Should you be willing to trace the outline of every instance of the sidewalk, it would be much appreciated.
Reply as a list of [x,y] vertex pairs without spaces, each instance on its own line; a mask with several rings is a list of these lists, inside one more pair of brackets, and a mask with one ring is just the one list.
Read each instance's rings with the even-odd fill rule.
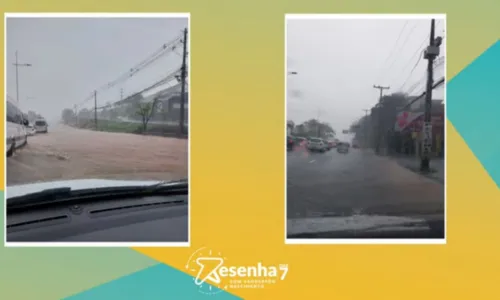
[[[444,158],[438,158],[432,157],[430,163],[431,173],[427,174],[421,174],[437,181],[444,184],[445,171],[444,162]],[[402,155],[400,156],[391,156],[391,158],[398,162],[402,166],[415,172],[420,173],[420,159],[415,157],[411,157]]]

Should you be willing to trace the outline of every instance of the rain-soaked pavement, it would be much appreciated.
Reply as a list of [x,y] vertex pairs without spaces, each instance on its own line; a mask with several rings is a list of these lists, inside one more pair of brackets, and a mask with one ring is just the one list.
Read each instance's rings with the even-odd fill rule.
[[328,152],[310,154],[298,150],[287,153],[287,219],[327,216],[344,216],[360,214],[370,214],[400,216],[439,215],[444,213],[444,185],[406,169],[390,158],[378,156],[369,150],[351,149],[348,154],[340,154],[334,148]]
[[112,179],[148,180],[171,180],[187,178],[188,172],[188,142],[184,139],[180,139],[119,133],[101,132],[77,129],[61,125],[49,126],[49,134],[38,134],[28,138],[28,145],[6,160],[7,168],[7,186],[12,185],[52,180],[97,178]]

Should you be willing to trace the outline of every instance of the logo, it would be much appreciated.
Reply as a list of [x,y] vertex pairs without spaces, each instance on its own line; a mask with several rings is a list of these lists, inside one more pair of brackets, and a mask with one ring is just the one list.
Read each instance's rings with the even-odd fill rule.
[[234,265],[225,257],[219,252],[215,252],[208,248],[202,247],[193,253],[189,258],[185,266],[188,273],[194,276],[193,282],[201,293],[212,295],[225,291],[240,289],[253,289],[264,288],[269,285],[276,284],[280,281],[285,280],[288,272],[288,264],[269,265],[259,262],[249,265]]

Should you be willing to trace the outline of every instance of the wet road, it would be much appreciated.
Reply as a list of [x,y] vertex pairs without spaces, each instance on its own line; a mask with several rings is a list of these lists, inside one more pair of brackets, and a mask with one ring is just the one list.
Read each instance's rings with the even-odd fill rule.
[[62,125],[49,126],[49,134],[38,134],[28,138],[28,145],[6,160],[7,168],[7,185],[11,185],[41,181],[68,179],[100,178],[111,179],[150,180],[169,180],[186,178],[188,173],[188,142],[184,139],[180,139],[138,135],[121,133],[99,132],[72,128]]
[[340,154],[334,148],[328,152],[309,154],[305,152],[295,151],[287,153],[287,219],[326,216],[335,216],[359,214],[380,214],[398,216],[416,216],[426,214],[442,214],[444,210],[444,185],[406,169],[390,158],[378,156],[367,150],[351,149],[348,154]]

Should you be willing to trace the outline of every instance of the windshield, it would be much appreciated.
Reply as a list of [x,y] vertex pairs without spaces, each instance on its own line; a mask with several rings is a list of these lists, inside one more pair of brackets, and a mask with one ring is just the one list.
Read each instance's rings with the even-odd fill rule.
[[[409,238],[432,235],[418,234],[411,230],[425,230],[444,220],[445,195],[444,182],[445,139],[444,120],[445,108],[444,51],[434,58],[433,87],[426,90],[428,59],[418,59],[429,44],[428,33],[434,21],[436,37],[441,36],[444,29],[444,19],[374,19],[358,17],[346,19],[287,19],[286,46],[286,102],[287,132],[307,138],[312,142],[306,146],[295,145],[286,151],[286,214],[288,239],[307,234],[308,238],[342,237],[353,238],[369,227],[362,237],[381,236],[374,231],[409,229],[397,237]],[[351,237],[349,232],[337,236],[334,231],[355,231]],[[432,94],[427,104],[423,92]],[[353,35],[345,33],[350,31],[357,32]],[[428,221],[432,226],[421,225]],[[398,41],[398,33],[403,37]],[[423,126],[428,121],[430,126]]]
[[[6,59],[10,62],[19,61],[19,89],[16,91],[16,67],[6,67],[6,92],[10,101],[16,104],[34,126],[33,132],[16,128],[15,147],[7,155],[7,196],[12,186],[37,183],[40,189],[60,186],[56,181],[64,181],[64,185],[70,185],[78,180],[111,180],[105,184],[123,180],[150,181],[170,181],[188,178],[189,86],[188,70],[189,54],[189,39],[184,39],[184,31],[188,26],[188,17],[142,18],[10,18],[6,19]],[[22,115],[9,105],[13,121],[19,121]]]

